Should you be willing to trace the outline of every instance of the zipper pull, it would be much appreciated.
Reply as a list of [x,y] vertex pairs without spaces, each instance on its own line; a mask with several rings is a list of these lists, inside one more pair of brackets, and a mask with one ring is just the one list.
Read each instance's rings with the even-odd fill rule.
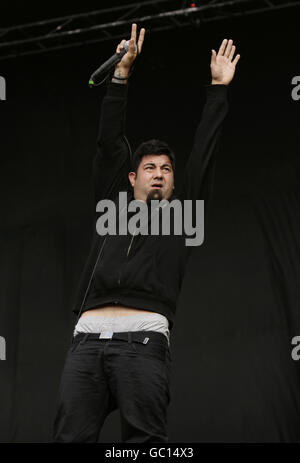
[[137,230],[135,230],[132,236],[130,244],[127,251],[127,257],[128,257],[132,244],[136,231]]

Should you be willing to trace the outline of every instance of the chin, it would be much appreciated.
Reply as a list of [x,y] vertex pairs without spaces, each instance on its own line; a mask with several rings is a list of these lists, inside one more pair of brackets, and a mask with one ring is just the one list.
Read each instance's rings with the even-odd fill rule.
[[163,194],[161,190],[157,189],[153,189],[149,191],[146,201],[147,201],[147,203],[151,201],[152,200],[162,200],[163,198]]

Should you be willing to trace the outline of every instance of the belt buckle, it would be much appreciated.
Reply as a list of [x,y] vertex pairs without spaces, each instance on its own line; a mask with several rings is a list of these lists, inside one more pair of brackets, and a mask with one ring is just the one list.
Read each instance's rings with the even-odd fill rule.
[[99,339],[112,339],[113,333],[113,331],[104,331],[100,333]]
[[147,344],[149,340],[149,337],[145,337],[143,341],[143,344]]

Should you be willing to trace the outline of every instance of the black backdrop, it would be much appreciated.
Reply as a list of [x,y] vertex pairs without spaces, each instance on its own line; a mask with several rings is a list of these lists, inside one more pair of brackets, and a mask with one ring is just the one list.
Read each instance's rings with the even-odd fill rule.
[[[297,25],[300,8],[205,24],[198,28],[147,34],[142,57],[130,82],[127,135],[133,148],[146,139],[154,137],[166,140],[176,152],[178,184],[188,155],[204,101],[203,87],[209,80],[210,49],[218,47],[222,38],[233,38],[242,56],[235,79],[230,88],[230,111],[225,124],[217,164],[213,202],[205,229],[205,243],[192,252],[178,307],[171,340],[173,353],[172,400],[169,411],[170,442],[290,442],[300,441],[300,391],[299,363],[291,358],[292,338],[300,334],[299,298],[300,294],[299,139],[300,102],[291,99],[291,79],[299,73]],[[51,429],[59,380],[75,321],[71,308],[80,273],[88,253],[93,211],[92,159],[94,155],[100,104],[106,86],[91,90],[87,84],[90,73],[117,47],[115,41],[0,62],[0,73],[7,81],[7,100],[0,102],[1,124],[1,248],[0,335],[6,338],[7,359],[0,362],[1,384],[0,442],[46,442],[51,440]],[[119,415],[116,411],[108,417],[100,437],[103,442],[120,441]],[[37,18],[21,10],[17,22],[23,22]],[[58,8],[49,12],[49,17],[65,13]],[[10,12],[5,21],[13,25],[14,15]]]

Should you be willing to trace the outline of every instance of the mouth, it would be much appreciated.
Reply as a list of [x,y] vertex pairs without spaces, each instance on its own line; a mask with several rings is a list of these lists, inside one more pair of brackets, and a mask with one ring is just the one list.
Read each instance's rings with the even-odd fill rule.
[[156,183],[150,186],[154,189],[161,189],[162,188],[162,184],[158,183]]

